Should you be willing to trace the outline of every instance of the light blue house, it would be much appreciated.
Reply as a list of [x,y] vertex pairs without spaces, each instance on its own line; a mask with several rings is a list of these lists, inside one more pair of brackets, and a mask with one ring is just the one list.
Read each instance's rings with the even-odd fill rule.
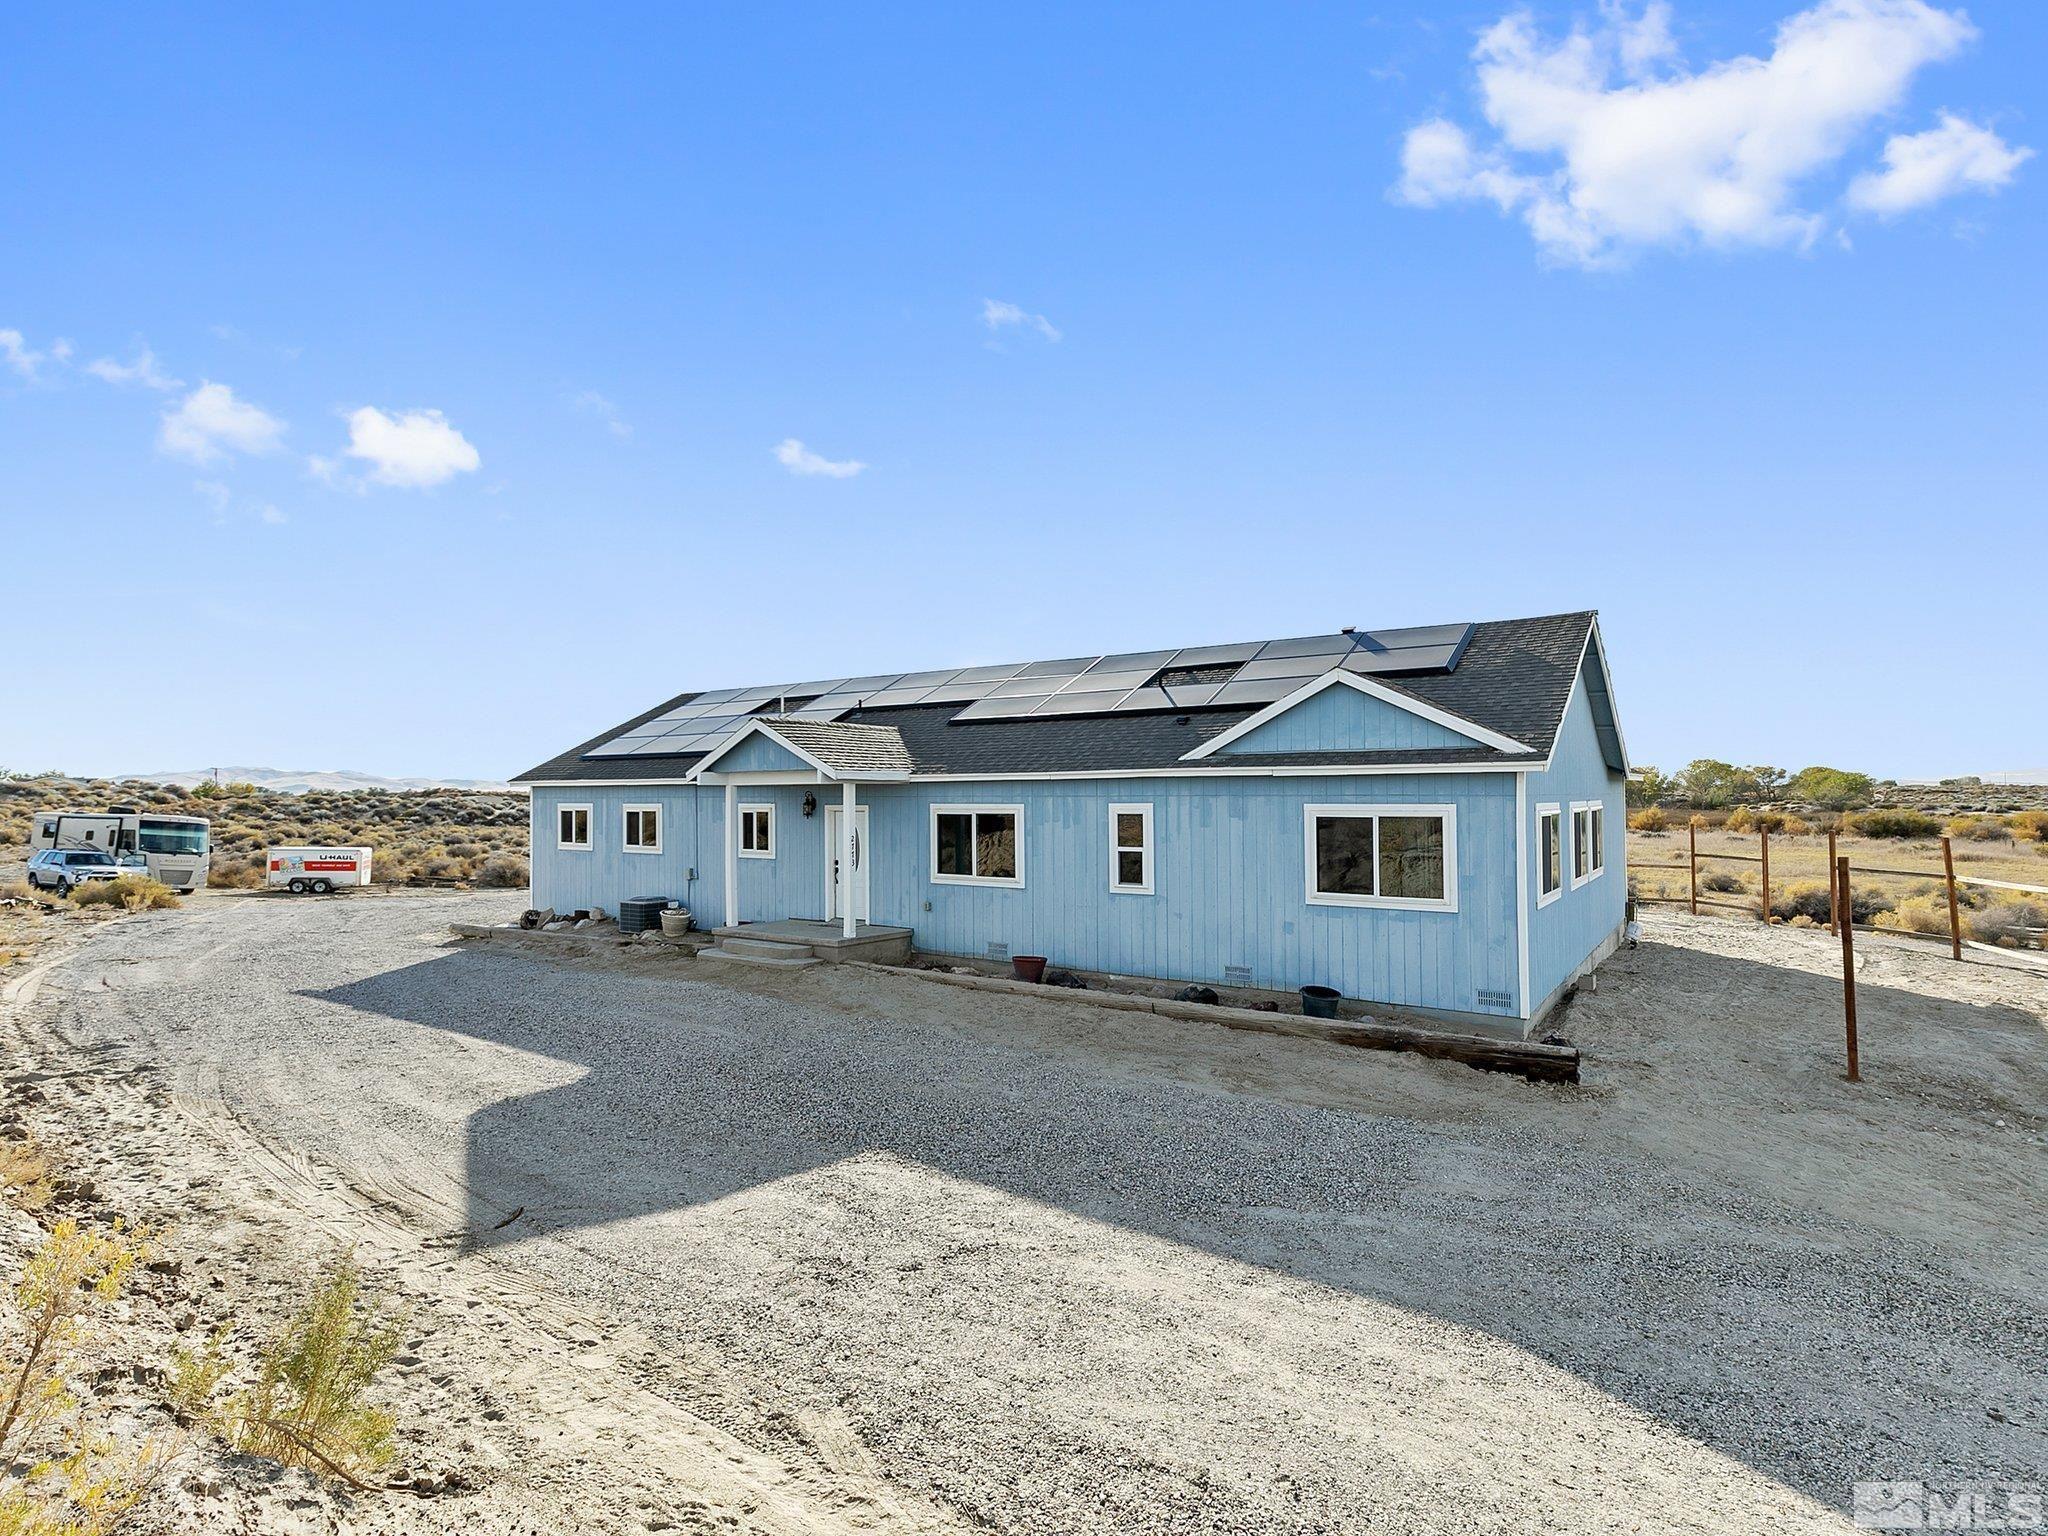
[[1384,1009],[1523,1035],[1618,941],[1625,917],[1624,748],[1595,614],[1581,614],[686,693],[519,776],[531,788],[534,904],[616,910],[622,897],[678,897],[708,926],[730,929],[807,918],[852,941],[887,927],[910,932],[920,952],[978,958],[1036,954],[1072,970],[1287,992],[1314,982]]

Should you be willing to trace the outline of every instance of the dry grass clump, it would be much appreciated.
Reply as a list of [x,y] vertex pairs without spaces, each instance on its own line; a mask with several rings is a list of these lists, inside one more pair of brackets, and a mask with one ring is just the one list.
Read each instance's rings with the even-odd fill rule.
[[2038,900],[2023,899],[2014,901],[2003,901],[1963,914],[1963,924],[1968,936],[1979,942],[2007,947],[2020,947],[2030,940],[2039,944],[2044,930],[2048,930],[2048,904]]
[[1662,807],[1650,806],[1630,813],[1627,819],[1627,825],[1630,830],[1647,833],[1662,833],[1669,827],[1669,817]]
[[0,900],[30,901],[39,899],[39,895],[22,880],[12,880],[0,884]]
[[117,906],[130,913],[165,908],[176,908],[181,905],[179,897],[165,885],[149,876],[123,874],[111,880],[88,881],[74,888],[71,899],[77,907],[87,907],[103,905]]
[[1961,815],[1948,820],[1942,832],[1952,839],[1976,841],[2012,840],[2014,833],[2012,827],[1999,818],[1982,815]]
[[2007,817],[2007,823],[2015,837],[2048,846],[2048,811],[2023,811]]
[[1790,812],[1742,807],[1729,813],[1723,825],[1729,832],[1746,833],[1769,831],[1772,835],[1799,836],[1811,835],[1815,830],[1814,824]]
[[209,1426],[238,1449],[289,1465],[313,1468],[360,1487],[362,1476],[390,1462],[394,1416],[366,1400],[377,1376],[393,1358],[402,1336],[402,1321],[365,1297],[362,1275],[351,1254],[341,1257],[297,1312],[263,1345],[252,1384],[221,1402],[214,1401],[234,1366],[225,1352],[228,1334],[218,1331],[199,1352],[178,1352],[171,1375],[172,1399],[184,1414]]
[[0,1142],[0,1191],[10,1203],[23,1210],[34,1212],[46,1207],[53,1193],[51,1185],[52,1164],[48,1155],[31,1136]]
[[1739,893],[1747,889],[1746,883],[1740,876],[1723,871],[1710,871],[1699,875],[1698,883],[1701,890],[1716,893]]

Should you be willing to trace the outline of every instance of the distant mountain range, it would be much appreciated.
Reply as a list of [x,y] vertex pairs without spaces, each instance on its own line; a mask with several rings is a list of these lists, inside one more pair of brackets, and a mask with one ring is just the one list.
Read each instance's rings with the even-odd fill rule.
[[301,793],[313,791],[449,789],[467,791],[505,791],[511,786],[499,781],[413,777],[388,777],[347,769],[316,771],[224,766],[218,769],[143,772],[119,775],[124,779],[135,779],[189,789],[217,775],[221,783],[248,782],[272,792]]

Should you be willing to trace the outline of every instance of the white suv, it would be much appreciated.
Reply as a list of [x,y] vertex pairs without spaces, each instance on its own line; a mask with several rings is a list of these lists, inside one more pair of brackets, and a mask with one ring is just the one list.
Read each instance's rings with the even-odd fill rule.
[[99,850],[51,849],[38,852],[28,861],[27,878],[30,886],[37,889],[48,888],[67,894],[80,884],[92,880],[114,879],[126,872],[108,853]]

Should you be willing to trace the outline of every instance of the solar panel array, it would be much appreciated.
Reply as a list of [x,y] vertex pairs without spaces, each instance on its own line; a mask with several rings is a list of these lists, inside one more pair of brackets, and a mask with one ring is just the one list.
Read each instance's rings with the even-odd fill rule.
[[[964,705],[954,719],[962,722],[1205,708],[1256,707],[1279,700],[1312,679],[1339,667],[1361,675],[1448,671],[1454,668],[1472,631],[1467,623],[945,670],[820,680],[704,693],[594,748],[586,756],[687,755],[709,751],[754,715],[781,714],[803,719],[836,720],[853,710],[941,704]],[[1161,676],[1199,668],[1208,681],[1167,684]]]

